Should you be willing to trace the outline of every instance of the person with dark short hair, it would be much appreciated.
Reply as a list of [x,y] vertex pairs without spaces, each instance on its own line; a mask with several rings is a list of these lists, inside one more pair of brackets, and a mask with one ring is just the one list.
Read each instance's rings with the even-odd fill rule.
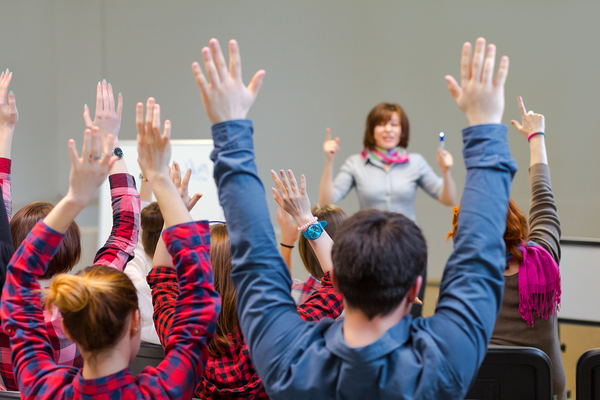
[[[508,144],[506,126],[501,124],[504,108],[504,86],[508,70],[508,57],[502,57],[497,75],[494,81],[495,45],[485,45],[485,39],[478,38],[473,56],[470,42],[463,44],[461,86],[450,76],[446,77],[451,94],[468,119],[469,126],[463,130],[464,156],[467,173],[454,250],[447,263],[441,284],[438,306],[433,317],[412,319],[409,313],[422,283],[419,273],[426,261],[425,243],[416,225],[401,215],[379,211],[364,211],[346,220],[338,229],[333,250],[332,282],[345,299],[345,317],[337,320],[327,318],[317,322],[305,322],[298,314],[290,293],[291,279],[277,246],[262,183],[258,176],[254,158],[252,122],[245,118],[262,84],[264,71],[257,72],[247,88],[242,82],[241,63],[237,42],[230,41],[230,71],[216,38],[202,52],[208,80],[197,62],[193,66],[205,110],[212,123],[214,174],[220,201],[227,219],[232,257],[232,279],[237,289],[240,324],[255,366],[271,399],[463,399],[484,358],[501,302],[504,283],[505,247],[503,239],[511,181],[516,169]],[[323,264],[331,240],[319,222],[311,215],[304,176],[297,182],[293,174],[281,172],[276,180],[278,201],[295,220]]]

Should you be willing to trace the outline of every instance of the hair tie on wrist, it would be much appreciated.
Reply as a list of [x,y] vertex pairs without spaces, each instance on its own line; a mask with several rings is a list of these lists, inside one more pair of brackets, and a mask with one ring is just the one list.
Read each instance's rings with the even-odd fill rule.
[[286,248],[293,249],[294,247],[294,245],[288,245],[281,243],[280,244],[280,245]]
[[532,135],[529,135],[527,139],[528,141],[529,142],[532,137],[536,135],[540,134],[544,136],[545,136],[545,133],[540,131],[541,132],[537,132],[530,134]]
[[302,231],[306,230],[309,226],[317,222],[318,220],[319,219],[315,216],[313,216],[313,217],[310,221],[303,225],[298,227],[298,231]]

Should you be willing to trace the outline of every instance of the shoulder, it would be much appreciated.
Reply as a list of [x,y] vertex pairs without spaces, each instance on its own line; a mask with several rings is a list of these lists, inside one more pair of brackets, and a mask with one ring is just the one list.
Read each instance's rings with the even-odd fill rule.
[[409,162],[419,164],[428,164],[425,158],[419,153],[408,152]]

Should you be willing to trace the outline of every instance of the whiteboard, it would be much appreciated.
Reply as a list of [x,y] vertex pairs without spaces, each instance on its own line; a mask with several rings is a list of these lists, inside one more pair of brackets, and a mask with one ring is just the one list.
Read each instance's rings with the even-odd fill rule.
[[600,240],[593,239],[563,238],[561,242],[561,261],[560,265],[562,294],[561,301],[561,308],[558,314],[559,320],[566,322],[575,322],[587,324],[600,325]]
[[[213,176],[213,163],[210,159],[210,154],[214,147],[212,140],[171,140],[172,151],[171,156],[171,161],[175,160],[180,165],[183,175],[188,168],[192,168],[192,173],[189,186],[189,194],[200,193],[204,194],[190,214],[194,220],[224,221],[224,214],[218,200],[217,191]],[[110,185],[108,180],[101,186],[99,197],[98,248],[102,247],[109,236],[112,226],[112,212],[110,192]],[[129,173],[134,176],[139,191],[140,183],[139,177],[141,170],[137,162],[137,144],[135,140],[120,141],[119,145],[123,151],[125,160]]]

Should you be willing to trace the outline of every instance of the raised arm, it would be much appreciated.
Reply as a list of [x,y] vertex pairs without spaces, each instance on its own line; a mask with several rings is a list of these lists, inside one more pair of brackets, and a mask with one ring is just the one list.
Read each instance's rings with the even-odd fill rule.
[[339,145],[339,136],[331,140],[331,135],[330,128],[326,128],[326,138],[323,147],[325,154],[325,165],[319,189],[319,204],[322,205],[331,204],[334,196],[333,167],[335,157],[340,148]]
[[[54,399],[61,389],[61,385],[55,385],[50,382],[60,382],[69,383],[75,375],[76,371],[68,367],[55,366],[52,349],[46,333],[39,289],[38,277],[43,275],[51,258],[57,250],[65,233],[81,210],[86,206],[96,190],[105,179],[115,159],[106,151],[112,144],[112,136],[108,136],[102,147],[97,128],[85,131],[82,157],[79,157],[73,139],[68,143],[72,162],[69,190],[67,194],[42,221],[37,224],[17,251],[8,268],[7,279],[3,292],[0,314],[3,329],[9,337],[11,342],[13,366],[20,391],[26,399],[33,389],[38,399]],[[37,392],[42,385],[48,389],[42,394]],[[104,151],[104,155],[100,156],[101,147]]]
[[438,199],[443,205],[454,207],[457,203],[457,189],[450,170],[454,163],[452,155],[446,150],[437,149],[437,161],[442,173],[444,184],[441,194]]
[[12,142],[15,126],[18,121],[18,113],[15,95],[12,91],[8,92],[9,87],[13,74],[8,69],[0,74],[0,186],[4,201],[4,205],[9,221],[12,215],[11,182],[10,176],[11,172],[11,156]]
[[[128,261],[132,260],[139,235],[140,223],[140,197],[137,190],[134,177],[128,174],[126,164],[122,152],[112,166],[109,175],[113,215],[113,225],[109,237],[104,245],[97,253],[94,260],[94,265],[104,265],[123,271]],[[118,103],[115,105],[112,85],[104,80],[97,83],[97,91],[95,117],[92,122],[88,106],[84,104],[84,112],[83,116],[86,126],[90,129],[97,127],[101,137],[106,138],[109,134],[114,137],[112,148],[108,149],[109,154],[113,154],[114,149],[118,147],[118,135],[120,130],[123,98],[121,93],[118,94]]]
[[[171,254],[179,284],[180,292],[176,299],[170,333],[165,345],[166,358],[157,368],[160,372],[164,387],[172,398],[190,398],[201,376],[208,354],[208,345],[214,335],[220,309],[219,295],[214,288],[210,260],[210,237],[208,223],[193,222],[183,201],[169,174],[168,165],[171,153],[170,137],[171,125],[170,121],[165,121],[164,133],[161,128],[160,107],[153,98],[149,98],[146,105],[146,115],[144,119],[144,104],[138,103],[136,109],[138,163],[151,184],[160,207],[165,223],[166,230],[163,235],[167,250]],[[152,385],[142,377],[139,384]],[[156,390],[152,386],[148,390]]]
[[484,38],[478,38],[471,58],[471,43],[464,43],[461,62],[461,86],[451,76],[446,77],[450,91],[460,109],[465,113],[470,126],[463,130],[463,154],[467,171],[464,193],[462,198],[454,249],[447,263],[440,288],[439,300],[435,315],[427,319],[415,321],[415,328],[427,328],[419,333],[430,337],[437,345],[464,392],[456,394],[455,398],[462,398],[472,382],[485,355],[501,302],[504,284],[503,273],[505,266],[505,246],[503,236],[505,230],[511,181],[516,168],[509,149],[505,126],[501,124],[504,108],[504,86],[508,70],[508,57],[502,56],[497,76],[494,81],[495,45],[486,46]]
[[528,139],[530,150],[530,164],[529,173],[531,192],[531,198],[529,218],[529,234],[528,239],[544,247],[559,264],[561,254],[560,241],[561,231],[560,222],[552,190],[550,173],[545,146],[545,120],[543,115],[537,114],[532,111],[527,112],[523,100],[519,96],[518,103],[523,123],[514,120],[510,121],[524,137]]
[[276,217],[281,233],[280,252],[287,265],[291,276],[292,274],[292,250],[299,236],[299,233],[297,229],[297,225],[291,215],[284,210],[281,206],[278,206],[277,214]]

